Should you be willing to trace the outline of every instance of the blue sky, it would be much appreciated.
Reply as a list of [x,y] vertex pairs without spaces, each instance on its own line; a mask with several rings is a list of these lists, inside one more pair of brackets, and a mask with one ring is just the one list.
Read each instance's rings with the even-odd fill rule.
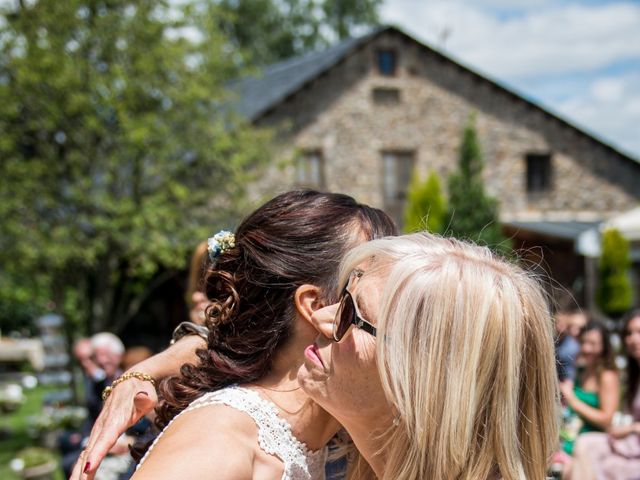
[[449,54],[475,69],[510,86],[577,125],[585,128],[616,147],[640,160],[640,0],[386,0],[382,10],[383,21],[397,25],[421,40]]

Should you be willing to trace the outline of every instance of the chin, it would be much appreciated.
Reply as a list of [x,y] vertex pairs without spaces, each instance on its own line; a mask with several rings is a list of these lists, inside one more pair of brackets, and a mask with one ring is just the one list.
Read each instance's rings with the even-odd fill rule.
[[297,379],[299,383],[303,390],[307,391],[307,389],[311,387],[314,382],[312,377],[312,373],[307,368],[305,364],[302,364],[299,369],[297,373]]
[[303,391],[313,400],[320,404],[324,398],[325,386],[323,382],[316,378],[314,378],[313,372],[308,370],[305,364],[303,364],[298,371],[297,376],[298,382]]

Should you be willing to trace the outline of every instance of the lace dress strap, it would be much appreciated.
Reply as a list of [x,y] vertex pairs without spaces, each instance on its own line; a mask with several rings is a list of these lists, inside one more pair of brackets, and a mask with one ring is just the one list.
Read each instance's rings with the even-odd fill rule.
[[236,386],[232,386],[213,392],[207,393],[193,402],[182,412],[175,417],[158,436],[140,462],[139,467],[144,461],[162,435],[175,419],[186,412],[209,405],[225,405],[246,413],[252,418],[258,428],[258,442],[261,449],[267,453],[278,457],[284,463],[284,470],[282,480],[324,480],[325,476],[324,469],[327,453],[326,447],[317,451],[311,451],[293,435],[290,424],[284,419],[279,416],[278,408],[271,402],[261,397],[256,391]]

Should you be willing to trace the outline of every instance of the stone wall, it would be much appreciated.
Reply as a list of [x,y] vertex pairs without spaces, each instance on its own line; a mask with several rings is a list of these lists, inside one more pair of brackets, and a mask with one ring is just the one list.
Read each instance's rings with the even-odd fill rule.
[[[496,85],[483,79],[401,34],[392,31],[383,34],[351,54],[338,65],[265,114],[257,124],[279,127],[284,158],[298,150],[320,150],[324,159],[325,189],[348,193],[369,204],[383,208],[382,151],[415,151],[416,167],[424,177],[429,169],[435,169],[443,179],[455,168],[462,129],[472,113],[476,115],[476,124],[486,161],[485,178],[488,191],[500,200],[502,220],[598,220],[637,206],[640,199],[640,164],[623,156]],[[550,153],[552,157],[553,180],[551,191],[533,195],[526,191],[526,153]],[[381,76],[375,67],[375,52],[382,48],[395,50],[398,63],[396,76]],[[372,97],[373,88],[394,88],[399,90],[399,104],[375,104]],[[290,164],[272,177],[279,191],[295,185],[295,167]]]

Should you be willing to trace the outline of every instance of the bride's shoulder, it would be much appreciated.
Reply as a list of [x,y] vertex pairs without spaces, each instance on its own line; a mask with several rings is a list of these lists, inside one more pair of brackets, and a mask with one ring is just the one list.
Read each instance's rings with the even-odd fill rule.
[[210,404],[186,411],[177,417],[165,431],[146,460],[136,472],[135,480],[154,479],[193,478],[214,478],[224,480],[236,480],[252,478],[252,467],[255,455],[257,429],[251,419],[239,411],[222,404]]
[[182,414],[172,422],[171,428],[168,428],[163,435],[167,436],[171,433],[176,436],[196,438],[205,440],[202,448],[210,450],[212,444],[208,442],[223,438],[228,442],[232,442],[236,446],[246,445],[250,447],[254,447],[257,431],[257,427],[250,417],[235,408],[222,404],[207,404],[194,409],[190,409]]

